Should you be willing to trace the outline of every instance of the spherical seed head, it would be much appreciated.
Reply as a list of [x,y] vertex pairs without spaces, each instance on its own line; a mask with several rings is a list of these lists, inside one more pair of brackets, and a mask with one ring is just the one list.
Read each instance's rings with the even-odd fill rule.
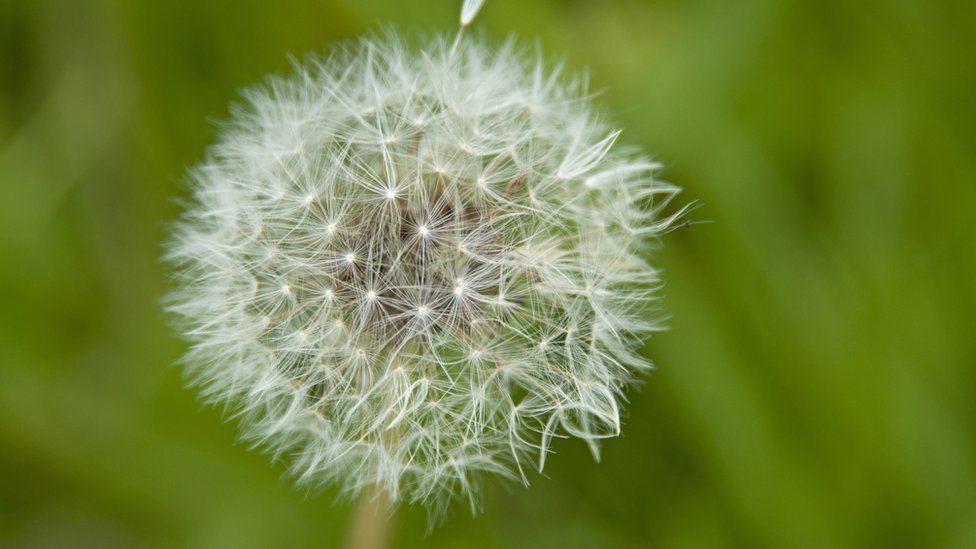
[[337,484],[350,494],[375,484],[396,500],[419,501],[438,511],[455,495],[475,496],[482,471],[525,479],[524,470],[533,461],[541,468],[552,437],[569,434],[590,443],[619,434],[622,389],[650,364],[634,351],[643,336],[657,327],[647,313],[657,272],[643,259],[643,248],[674,220],[657,216],[678,189],[652,180],[655,163],[613,147],[618,134],[607,129],[592,111],[581,80],[565,79],[507,45],[497,50],[469,37],[458,42],[438,41],[415,53],[391,36],[363,40],[249,91],[206,161],[193,171],[194,201],[175,229],[169,257],[176,263],[180,287],[169,297],[193,345],[184,362],[205,396],[238,412],[244,437],[286,458],[302,483]]

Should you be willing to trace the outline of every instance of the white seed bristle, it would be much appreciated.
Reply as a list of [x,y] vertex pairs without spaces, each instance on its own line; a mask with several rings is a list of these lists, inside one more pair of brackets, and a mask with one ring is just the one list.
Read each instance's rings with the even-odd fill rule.
[[465,0],[462,6],[462,10],[460,18],[460,23],[463,28],[469,25],[477,15],[485,0]]

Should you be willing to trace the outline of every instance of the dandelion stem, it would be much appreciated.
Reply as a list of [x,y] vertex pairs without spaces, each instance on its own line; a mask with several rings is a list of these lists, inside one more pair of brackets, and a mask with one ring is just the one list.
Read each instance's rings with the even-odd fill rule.
[[363,490],[356,509],[353,514],[351,527],[345,544],[346,549],[383,549],[388,546],[389,528],[393,515],[388,496],[384,490],[372,486]]

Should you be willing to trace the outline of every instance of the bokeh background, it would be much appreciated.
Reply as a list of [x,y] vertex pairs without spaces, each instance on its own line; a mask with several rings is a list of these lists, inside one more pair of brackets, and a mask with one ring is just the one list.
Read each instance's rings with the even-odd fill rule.
[[[976,46],[976,3],[926,0],[575,0],[489,0],[475,25],[499,41],[511,32],[589,73],[600,103],[625,130],[626,141],[643,145],[668,166],[663,176],[683,186],[699,223],[669,234],[657,259],[665,270],[670,329],[645,346],[659,368],[632,397],[624,437],[606,443],[602,464],[595,465],[582,442],[564,441],[530,489],[489,482],[483,513],[475,518],[461,505],[444,525],[427,534],[425,512],[409,508],[397,514],[393,547],[578,548],[695,547],[976,547]],[[187,166],[200,160],[237,90],[289,65],[288,55],[319,50],[389,22],[404,30],[454,32],[460,0],[277,0],[0,0],[0,545],[15,547],[332,547],[341,544],[353,505],[334,502],[334,491],[311,497],[282,478],[283,468],[235,442],[235,427],[185,389],[175,361],[185,346],[170,330],[157,302],[170,282],[159,256]]]

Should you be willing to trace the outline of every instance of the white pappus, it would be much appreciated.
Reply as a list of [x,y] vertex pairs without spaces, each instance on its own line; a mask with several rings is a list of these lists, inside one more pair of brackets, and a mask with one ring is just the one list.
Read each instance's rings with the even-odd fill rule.
[[485,471],[526,481],[525,469],[543,466],[553,437],[571,436],[586,440],[596,456],[598,440],[619,434],[623,389],[651,364],[635,351],[646,334],[659,328],[651,306],[659,278],[645,258],[648,245],[680,216],[661,213],[678,188],[652,178],[657,165],[636,151],[616,146],[617,137],[592,110],[584,79],[565,76],[509,42],[496,48],[475,37],[434,40],[417,52],[390,34],[367,38],[296,66],[294,73],[248,90],[204,162],[191,171],[193,199],[173,231],[168,257],[176,266],[177,286],[168,301],[192,345],[184,360],[189,375],[208,400],[225,405],[240,422],[244,438],[284,459],[301,484],[336,485],[350,495],[375,486],[394,501],[421,502],[437,514],[454,496],[467,496],[475,508],[480,478]]

